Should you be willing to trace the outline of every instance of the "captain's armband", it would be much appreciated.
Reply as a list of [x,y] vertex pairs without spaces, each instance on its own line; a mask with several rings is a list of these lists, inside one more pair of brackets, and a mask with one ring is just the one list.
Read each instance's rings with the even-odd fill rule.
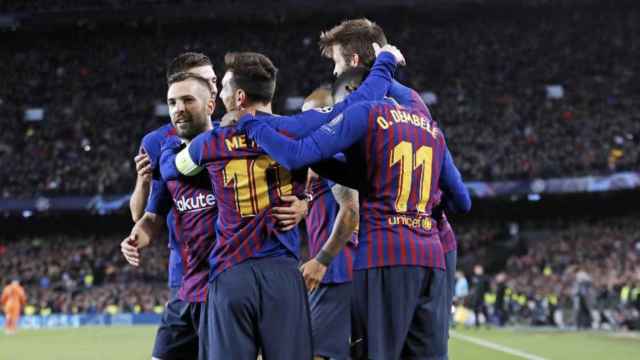
[[189,146],[179,152],[176,156],[175,164],[178,171],[182,174],[186,176],[194,176],[198,174],[202,171],[203,167],[197,165],[191,158],[189,151]]

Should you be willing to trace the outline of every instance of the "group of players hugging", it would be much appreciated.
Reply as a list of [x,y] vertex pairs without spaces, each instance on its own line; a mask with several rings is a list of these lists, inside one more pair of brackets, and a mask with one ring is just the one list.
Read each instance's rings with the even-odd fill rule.
[[[138,177],[130,205],[136,225],[121,244],[122,253],[132,266],[140,265],[144,248],[168,226],[171,252],[169,266],[172,295],[165,309],[153,349],[153,359],[305,360],[309,359],[446,359],[451,301],[456,258],[456,239],[445,214],[468,212],[472,202],[448,151],[444,135],[417,92],[393,79],[396,67],[404,64],[404,57],[396,47],[389,45],[381,27],[365,18],[343,22],[320,35],[320,52],[335,62],[333,87],[320,87],[306,99],[301,113],[283,117],[272,113],[271,104],[276,86],[277,69],[267,56],[250,52],[227,53],[220,94],[211,61],[203,53],[183,53],[167,66],[167,102],[172,122],[147,134],[135,159]],[[305,220],[310,260],[300,266],[301,235],[298,223]],[[227,111],[220,121],[211,120],[218,94]]]

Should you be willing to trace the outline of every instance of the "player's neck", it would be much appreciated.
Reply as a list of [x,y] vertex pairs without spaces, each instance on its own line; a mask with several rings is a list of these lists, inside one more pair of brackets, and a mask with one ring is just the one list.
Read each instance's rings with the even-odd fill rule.
[[272,106],[271,102],[267,103],[258,103],[254,104],[247,108],[248,112],[249,112],[255,115],[256,112],[261,112],[265,113],[272,114]]
[[[209,115],[205,129],[203,132],[211,131],[213,129],[211,117]],[[180,138],[185,144],[189,144],[193,138],[192,139]]]

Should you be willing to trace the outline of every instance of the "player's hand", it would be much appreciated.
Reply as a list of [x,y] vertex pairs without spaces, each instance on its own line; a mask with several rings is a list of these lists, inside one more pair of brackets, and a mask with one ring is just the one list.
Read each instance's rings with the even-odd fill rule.
[[147,183],[151,182],[152,176],[152,170],[151,161],[147,153],[142,152],[137,155],[134,158],[137,173],[139,178],[143,181]]
[[121,251],[127,262],[131,265],[137,267],[140,263],[140,254],[137,241],[133,236],[129,236],[121,242]]
[[307,216],[308,210],[308,201],[298,199],[297,196],[292,195],[280,196],[281,201],[292,203],[287,207],[273,207],[272,212],[273,216],[276,218],[279,231],[287,231],[292,229]]
[[398,48],[392,45],[388,44],[382,47],[377,43],[372,43],[372,44],[376,57],[382,52],[390,52],[395,58],[397,64],[402,66],[406,65],[406,61],[403,55]]
[[306,287],[309,292],[316,290],[321,282],[328,268],[322,264],[315,259],[311,259],[300,267],[301,272],[302,272]]

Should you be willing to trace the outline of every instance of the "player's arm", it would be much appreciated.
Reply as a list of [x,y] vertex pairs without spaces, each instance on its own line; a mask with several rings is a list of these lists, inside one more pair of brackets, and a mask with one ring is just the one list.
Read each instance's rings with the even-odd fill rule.
[[448,211],[456,213],[465,213],[470,211],[471,207],[471,201],[469,192],[464,184],[460,173],[454,163],[448,148],[446,148],[441,171],[440,180],[440,187],[444,193],[445,206]]
[[160,153],[160,145],[154,133],[150,133],[143,137],[139,152],[134,159],[137,175],[135,187],[129,201],[130,209],[133,221],[136,222],[143,216],[149,194],[151,190],[151,182],[154,177],[153,170],[157,167],[157,163]]
[[215,151],[212,150],[213,143],[212,138],[216,129],[201,134],[194,138],[187,146],[183,148],[182,144],[178,144],[174,141],[163,146],[160,163],[162,178],[165,180],[172,180],[176,179],[180,176],[194,176],[198,174],[203,170],[207,163],[213,159]]
[[397,62],[405,61],[401,54],[394,46],[389,45],[377,50],[378,56],[369,74],[363,83],[353,92],[342,101],[337,103],[332,107],[324,109],[313,109],[297,114],[289,116],[281,116],[269,114],[259,114],[254,117],[250,114],[243,116],[240,120],[239,128],[242,129],[245,121],[255,119],[265,121],[277,130],[293,137],[299,137],[304,136],[335,118],[346,109],[358,102],[370,100],[380,100],[384,98],[391,84],[396,66]]
[[330,159],[320,161],[311,165],[311,169],[316,173],[322,177],[344,186],[354,189],[358,189],[360,184],[358,179],[353,176],[354,173],[352,165],[348,164],[343,154],[337,154]]
[[165,183],[159,180],[154,180],[152,184],[152,188],[144,215],[134,226],[129,236],[121,242],[121,251],[129,264],[137,267],[140,263],[140,250],[150,244],[153,239],[161,236],[165,225],[165,217],[172,205],[171,198]]
[[136,182],[133,193],[131,195],[129,203],[131,213],[133,221],[136,222],[143,216],[150,190],[152,175],[152,167],[150,158],[142,146],[137,156],[134,158],[137,174]]
[[358,192],[354,190],[341,185],[335,184],[332,188],[332,192],[339,206],[339,210],[336,216],[332,231],[327,241],[317,255],[306,263],[301,268],[308,290],[312,291],[316,289],[322,280],[330,264],[335,256],[343,249],[347,242],[351,239],[359,221],[359,213]]
[[298,139],[292,139],[280,133],[263,121],[246,121],[245,128],[248,135],[268,154],[276,161],[289,170],[296,169],[330,158],[335,154],[344,150],[362,138],[365,134],[367,129],[369,108],[367,103],[359,103],[351,107],[328,123],[322,126],[305,137]]
[[148,197],[150,190],[150,182],[139,175],[138,174],[136,181],[135,187],[130,197],[129,203],[132,219],[135,223],[141,218],[144,213],[144,208],[146,205],[146,198]]

